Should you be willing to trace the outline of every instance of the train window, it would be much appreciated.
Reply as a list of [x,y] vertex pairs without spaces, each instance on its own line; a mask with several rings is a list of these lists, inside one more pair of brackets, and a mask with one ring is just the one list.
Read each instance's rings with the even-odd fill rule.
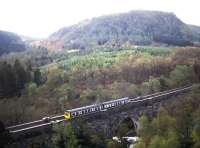
[[77,112],[81,115],[82,113],[82,111]]
[[92,111],[95,111],[95,108],[92,108]]

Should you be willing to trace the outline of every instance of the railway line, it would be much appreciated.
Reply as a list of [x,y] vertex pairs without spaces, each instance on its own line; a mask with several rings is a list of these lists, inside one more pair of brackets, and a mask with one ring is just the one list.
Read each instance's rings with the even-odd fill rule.
[[[6,130],[8,130],[11,135],[11,136],[18,137],[25,134],[29,134],[33,132],[39,132],[50,129],[55,124],[57,124],[62,122],[65,120],[64,115],[63,113],[62,115],[58,115],[50,117],[45,117],[40,120],[35,121],[26,123],[13,126],[7,127]],[[189,90],[193,88],[193,86],[184,86],[186,87],[177,88],[165,91],[155,93],[143,96],[141,96],[134,98],[128,98],[128,103],[135,103],[149,101],[156,101],[156,99],[160,99],[163,97],[172,95],[181,93]],[[108,101],[111,102],[113,101]],[[99,112],[101,111],[100,109]],[[76,118],[78,118],[77,116]]]

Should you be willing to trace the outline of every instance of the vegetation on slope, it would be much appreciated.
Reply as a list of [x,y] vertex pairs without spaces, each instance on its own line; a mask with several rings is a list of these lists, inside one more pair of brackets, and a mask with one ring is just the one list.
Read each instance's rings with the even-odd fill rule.
[[[75,53],[61,57],[54,55],[49,55],[53,61],[53,66],[48,64],[41,67],[42,64],[36,65],[31,63],[29,66],[24,63],[25,60],[12,62],[9,57],[4,59],[1,63],[0,69],[0,73],[5,75],[12,74],[14,79],[7,78],[4,85],[0,85],[1,90],[12,91],[13,96],[2,95],[0,102],[0,118],[6,126],[38,119],[45,116],[62,113],[65,109],[74,108],[80,106],[117,98],[128,96],[134,97],[155,92],[199,82],[200,78],[200,65],[199,61],[200,53],[200,48],[179,48],[162,50],[164,48],[146,47],[144,46],[135,48],[129,47],[123,48],[116,50],[106,49],[102,51],[90,51]],[[91,133],[82,127],[84,132],[73,131],[73,127],[67,126],[60,129],[56,129],[57,134],[52,137],[47,145],[50,144],[59,147],[59,144],[69,145],[65,139],[73,143],[74,146],[81,145],[97,147],[102,143],[102,147],[117,147],[118,145],[109,140],[107,141],[103,134]],[[11,73],[17,70],[21,72],[30,74],[29,80],[25,80],[25,77],[17,77],[18,73]],[[198,141],[198,134],[194,132],[194,139],[192,142]],[[84,138],[89,138],[88,143],[82,143]],[[172,113],[169,118],[177,118]],[[67,135],[68,130],[73,136]],[[3,68],[12,69],[10,72]],[[17,62],[19,66],[12,66]],[[12,83],[16,87],[10,87]],[[16,92],[12,88],[18,88]],[[152,133],[156,136],[160,136],[156,133]],[[42,143],[40,140],[35,143]],[[184,126],[188,122],[183,122]],[[197,127],[192,125],[192,129]],[[176,132],[175,137],[179,137]],[[155,138],[155,143],[157,139],[162,137]],[[171,131],[166,133],[171,134]]]
[[160,44],[173,45],[183,46],[188,45],[192,45],[193,42],[199,41],[199,34],[195,31],[200,28],[192,26],[189,26],[177,18],[173,13],[169,13],[156,11],[131,11],[131,12],[119,14],[104,16],[95,18],[81,22],[78,24],[69,27],[65,27],[54,33],[49,37],[49,48],[55,48],[57,43],[58,49],[62,48],[71,49],[87,49],[93,47],[101,46],[106,47],[119,47],[126,43],[134,45],[146,45],[158,43]]

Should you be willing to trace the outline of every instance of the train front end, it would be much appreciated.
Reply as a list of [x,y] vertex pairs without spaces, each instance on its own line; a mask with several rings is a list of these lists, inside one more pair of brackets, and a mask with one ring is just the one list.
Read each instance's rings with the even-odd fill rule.
[[64,116],[65,120],[69,120],[71,118],[71,114],[70,111],[65,111]]

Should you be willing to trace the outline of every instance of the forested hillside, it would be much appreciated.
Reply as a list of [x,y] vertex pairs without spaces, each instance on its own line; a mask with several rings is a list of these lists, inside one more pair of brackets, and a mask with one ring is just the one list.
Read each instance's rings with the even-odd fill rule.
[[[1,119],[3,119],[7,125],[33,120],[48,114],[54,114],[62,112],[67,108],[71,108],[103,101],[128,96],[137,96],[189,84],[199,81],[200,71],[199,63],[200,51],[198,48],[176,48],[176,49],[157,47],[148,47],[142,46],[137,48],[133,47],[125,48],[117,50],[96,50],[88,52],[69,53],[64,57],[56,55],[49,55],[49,58],[55,61],[39,67],[30,59],[26,59],[23,54],[24,60],[17,59],[13,61],[9,57],[1,61],[0,66],[1,75],[0,79],[1,101],[1,109],[5,111],[0,113]],[[9,109],[13,104],[15,110],[12,114]],[[16,118],[17,114],[22,114],[22,118]],[[21,111],[23,105],[24,103],[23,114]],[[46,55],[45,51],[42,55]]]
[[18,52],[23,51],[27,48],[25,48],[25,44],[24,44],[19,36],[15,34],[10,32],[2,31],[0,29],[0,57],[2,54],[6,54],[12,52]]
[[84,49],[92,47],[99,46],[119,47],[126,43],[140,45],[157,44],[174,45],[183,46],[187,45],[191,45],[195,42],[199,42],[200,36],[196,30],[199,30],[199,27],[195,26],[189,26],[183,22],[172,13],[161,12],[157,11],[130,11],[132,12],[111,15],[99,17],[84,21],[77,24],[69,27],[65,27],[54,33],[50,36],[46,45],[50,48],[65,48],[69,49],[71,48],[80,49]]
[[[0,118],[6,126],[36,120],[45,116],[63,113],[67,109],[123,97],[136,97],[141,95],[148,94],[173,88],[200,82],[200,65],[199,61],[200,53],[200,49],[192,47],[190,48],[175,48],[147,46],[127,46],[123,48],[98,50],[71,52],[63,51],[59,53],[50,54],[45,48],[42,53],[36,50],[25,53],[19,53],[14,55],[6,56],[0,61]],[[106,138],[103,133],[92,133],[83,127],[82,132],[74,130],[71,125],[66,127],[61,125],[60,127],[55,127],[56,133],[47,141],[43,139],[32,141],[34,145],[40,146],[57,145],[65,143],[65,139],[58,139],[63,133],[69,141],[72,140],[70,144],[75,145],[98,147],[121,147],[121,146]],[[183,126],[187,126],[186,122],[192,118],[195,123],[191,125],[191,131],[194,131],[194,139],[191,138],[188,145],[193,145],[196,140],[198,145],[198,133],[196,127],[196,119],[192,117],[187,120],[184,115],[180,120],[177,118],[177,122],[181,122],[184,118]],[[161,138],[164,142],[165,135],[160,135],[163,137],[156,137],[160,133],[155,132],[151,133],[155,138],[146,140],[146,136],[139,132],[144,141],[140,145],[147,145],[156,143],[157,138]],[[51,60],[44,62],[36,63],[35,59],[39,55]],[[180,106],[174,114],[170,113],[173,118],[180,117],[178,113],[183,111]],[[199,102],[197,98],[190,100],[191,96],[183,96],[187,99],[198,106]],[[191,110],[196,114],[196,108],[189,106],[190,110],[185,110],[186,116]],[[125,135],[129,128],[122,126],[121,132]],[[171,117],[166,122],[167,126],[171,127]],[[194,92],[194,96],[199,97],[198,91]],[[81,142],[84,138],[88,139],[86,143]],[[185,144],[183,139],[177,144]],[[154,127],[154,122],[149,125]],[[173,136],[180,138],[178,134]],[[37,53],[35,58],[34,51]],[[147,128],[143,133],[147,132]],[[190,133],[189,137],[193,135]]]

